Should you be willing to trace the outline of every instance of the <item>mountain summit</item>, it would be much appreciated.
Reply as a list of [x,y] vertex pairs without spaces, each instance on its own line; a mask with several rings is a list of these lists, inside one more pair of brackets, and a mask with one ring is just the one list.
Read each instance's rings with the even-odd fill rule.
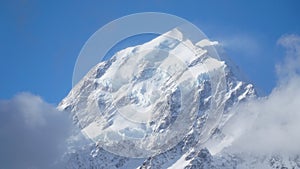
[[68,111],[72,114],[73,120],[85,135],[96,143],[82,145],[82,148],[69,154],[68,168],[210,168],[234,167],[234,159],[229,162],[223,162],[213,155],[218,154],[222,149],[222,136],[221,128],[233,114],[228,111],[232,106],[256,95],[253,85],[241,80],[234,68],[216,54],[214,47],[218,43],[205,39],[195,43],[188,39],[178,29],[174,29],[144,44],[127,48],[118,52],[108,60],[95,65],[60,103],[58,109]]

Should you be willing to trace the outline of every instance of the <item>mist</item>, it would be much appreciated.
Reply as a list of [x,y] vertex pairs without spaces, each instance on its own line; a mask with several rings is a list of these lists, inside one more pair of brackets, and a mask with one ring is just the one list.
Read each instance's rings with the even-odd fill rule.
[[45,102],[38,96],[28,93],[21,93],[9,100],[0,100],[0,138],[1,142],[0,147],[0,158],[2,168],[17,169],[23,168],[30,169],[35,169],[62,168],[62,161],[60,161],[67,149],[67,140],[71,133],[72,124],[66,113],[64,112],[57,111],[55,107]]
[[223,128],[223,132],[226,136],[228,146],[225,150],[236,153],[247,152],[247,153],[262,154],[278,153],[285,154],[299,154],[300,150],[300,36],[296,35],[284,35],[277,42],[278,45],[285,48],[286,54],[284,61],[276,66],[278,81],[277,85],[268,96],[261,98],[257,98],[234,107],[231,111],[234,111],[235,114]]

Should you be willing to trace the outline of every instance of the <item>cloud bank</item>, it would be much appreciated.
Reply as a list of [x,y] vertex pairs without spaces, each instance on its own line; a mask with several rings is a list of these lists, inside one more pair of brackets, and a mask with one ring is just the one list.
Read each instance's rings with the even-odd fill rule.
[[27,169],[36,169],[61,168],[62,163],[59,161],[64,153],[66,152],[67,146],[66,140],[70,136],[72,125],[71,120],[68,118],[66,113],[57,111],[56,108],[51,105],[44,102],[40,97],[27,93],[20,93],[10,100],[0,100],[0,154],[1,168],[18,169],[22,168]]
[[282,46],[286,49],[286,57],[282,64],[278,64],[276,67],[279,81],[277,87],[273,89],[270,95],[266,97],[253,100],[238,106],[232,109],[237,114],[230,119],[230,120],[222,131],[227,135],[226,140],[229,142],[230,146],[225,149],[236,153],[242,152],[263,154],[274,153],[278,153],[295,154],[300,152],[300,81],[300,36],[294,35],[285,35],[278,40],[278,44]]

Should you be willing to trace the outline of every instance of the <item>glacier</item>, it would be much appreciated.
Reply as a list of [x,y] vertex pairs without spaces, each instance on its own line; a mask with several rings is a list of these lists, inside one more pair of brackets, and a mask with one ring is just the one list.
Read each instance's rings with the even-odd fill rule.
[[[293,161],[293,166],[299,166],[299,157],[292,160],[282,160],[283,157],[271,155],[264,157],[255,157],[243,154],[230,154],[222,151],[227,144],[222,128],[234,114],[230,111],[231,107],[249,99],[256,97],[257,93],[253,85],[243,78],[238,70],[230,60],[222,55],[220,60],[210,50],[219,43],[204,39],[195,43],[188,39],[178,29],[174,29],[144,44],[127,48],[118,52],[111,58],[94,66],[58,105],[58,109],[70,112],[74,123],[86,137],[90,138],[93,142],[84,144],[74,151],[69,152],[66,156],[67,168],[77,169],[92,168],[116,168],[120,169],[135,168],[202,168],[206,169],[217,168],[258,168],[258,161],[261,168],[282,166],[289,161]],[[253,165],[255,160],[257,165]]]

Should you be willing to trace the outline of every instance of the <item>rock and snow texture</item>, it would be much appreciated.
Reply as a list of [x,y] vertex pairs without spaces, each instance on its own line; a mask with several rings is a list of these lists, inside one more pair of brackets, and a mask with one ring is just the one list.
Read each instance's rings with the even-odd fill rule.
[[[89,143],[68,154],[68,168],[77,169],[102,168],[150,168],[154,169],[181,168],[201,168],[205,169],[220,168],[230,169],[235,168],[300,168],[300,158],[297,156],[292,159],[284,159],[284,157],[271,155],[263,157],[255,157],[244,154],[229,154],[220,152],[227,144],[222,131],[222,127],[233,114],[229,111],[233,105],[256,96],[253,85],[241,80],[238,74],[225,62],[210,56],[207,47],[218,44],[205,39],[194,44],[175,29],[165,34],[175,37],[181,41],[168,38],[162,35],[145,44],[125,49],[117,53],[109,60],[98,64],[73,88],[69,94],[57,107],[61,110],[66,110],[71,112],[75,124],[81,128],[83,132],[93,139],[98,140],[97,144]],[[143,138],[150,133],[154,133],[154,140],[157,133],[168,133],[174,123],[180,114],[180,110],[186,111],[186,118],[182,121],[193,122],[188,125],[184,125],[184,135],[163,153],[146,158],[139,158],[121,157],[105,150],[113,150],[109,147],[99,146],[115,140],[119,140],[124,137]],[[213,88],[211,76],[223,71],[224,85],[220,88]],[[184,98],[190,103],[191,107],[177,101],[183,98],[182,93],[190,96]],[[217,108],[222,108],[214,117],[210,117],[212,107]],[[151,110],[160,110],[165,107],[167,113],[162,115]],[[133,108],[143,115],[130,114]],[[183,92],[186,86],[192,86],[187,93]],[[176,70],[186,75],[176,76]],[[195,114],[190,113],[196,105],[197,109]],[[217,124],[211,123],[212,119],[217,119]],[[134,148],[128,144],[124,149]],[[164,106],[164,100],[167,100],[168,104]],[[195,83],[186,83],[192,81],[196,78]],[[130,122],[123,121],[129,117]],[[117,112],[116,106],[122,115]],[[214,92],[219,91],[217,96]],[[172,59],[176,55],[176,60]],[[113,136],[108,134],[113,132]],[[98,141],[102,139],[106,142]],[[139,154],[130,154],[134,156]],[[145,149],[142,144],[138,142]]]

